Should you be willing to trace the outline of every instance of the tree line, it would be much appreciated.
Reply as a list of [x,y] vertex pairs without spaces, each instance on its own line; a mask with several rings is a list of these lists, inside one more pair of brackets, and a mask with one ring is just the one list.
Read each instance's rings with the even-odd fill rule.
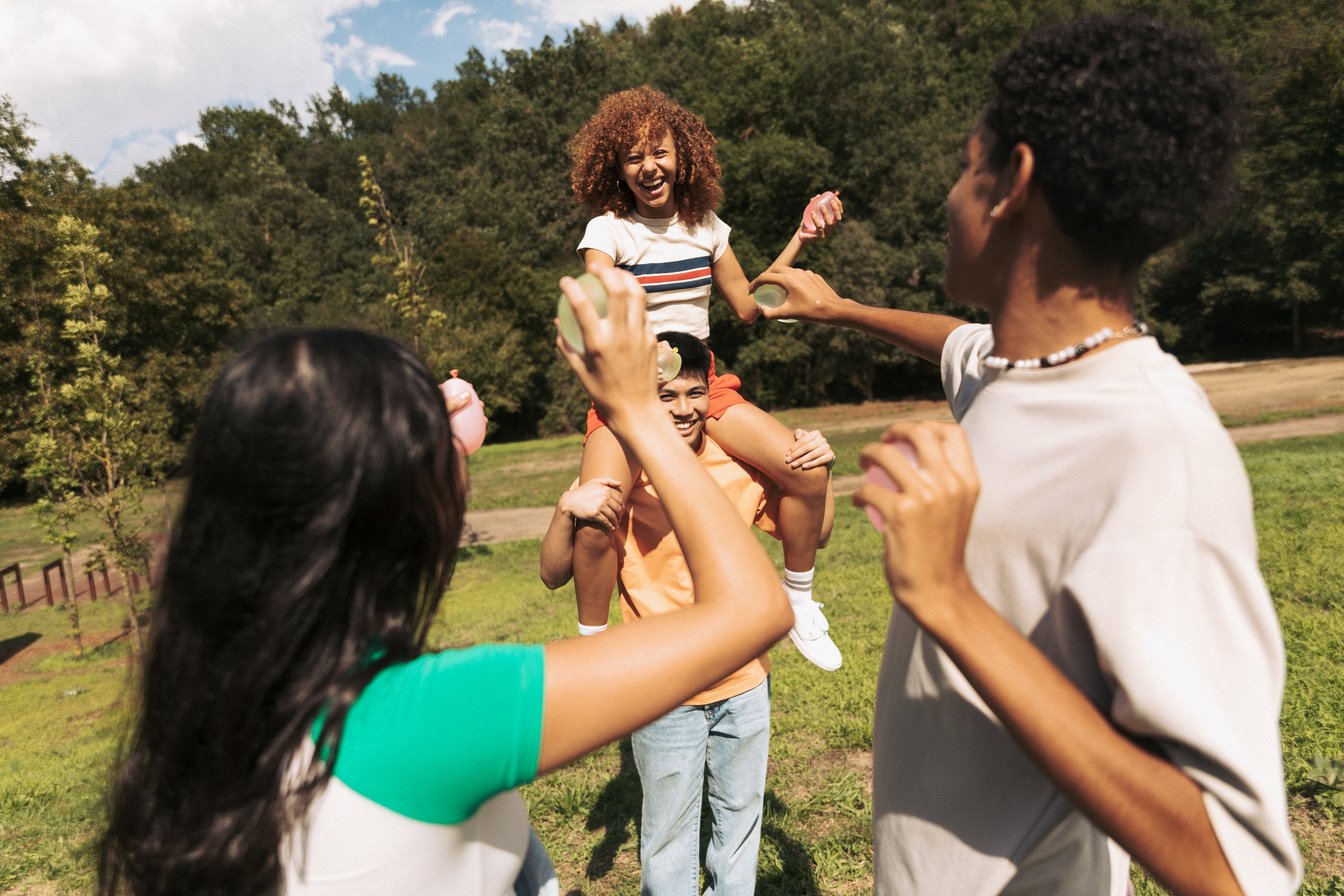
[[[171,470],[215,365],[247,333],[273,326],[341,324],[381,331],[411,342],[439,374],[458,368],[487,400],[496,441],[576,431],[588,401],[552,348],[556,279],[579,269],[575,248],[587,217],[568,195],[566,142],[607,92],[647,82],[704,116],[717,138],[734,249],[750,274],[763,268],[787,239],[808,197],[827,188],[841,190],[847,219],[837,234],[803,258],[845,294],[875,305],[953,312],[940,293],[945,192],[955,176],[956,150],[989,94],[988,65],[1027,28],[1097,8],[1090,2],[991,0],[761,0],[733,7],[707,0],[684,12],[673,8],[644,24],[586,25],[490,62],[473,50],[451,78],[421,91],[394,75],[379,75],[370,94],[352,99],[334,88],[299,108],[276,102],[266,109],[212,108],[200,113],[200,144],[182,145],[116,186],[101,184],[73,157],[35,157],[25,112],[0,96],[0,493],[34,495],[23,472],[51,460],[33,451],[53,419],[52,384],[77,382],[92,363],[70,334],[73,247],[97,254],[96,284],[85,271],[82,289],[103,288],[96,336],[140,428],[131,434],[140,463]],[[1188,358],[1307,350],[1344,321],[1344,14],[1324,0],[1169,0],[1109,3],[1196,27],[1210,35],[1241,75],[1246,131],[1238,197],[1219,223],[1147,265],[1141,279],[1140,312],[1167,345]],[[834,328],[738,323],[723,302],[712,311],[715,353],[764,407],[911,396],[936,386],[909,358],[872,339]]]

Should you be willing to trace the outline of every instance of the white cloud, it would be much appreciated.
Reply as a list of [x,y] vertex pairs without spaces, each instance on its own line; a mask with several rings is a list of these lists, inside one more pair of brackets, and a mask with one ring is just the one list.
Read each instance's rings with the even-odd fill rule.
[[365,45],[356,38],[333,44],[336,20],[344,13],[380,0],[25,0],[0,4],[0,87],[37,126],[32,129],[39,153],[68,152],[109,180],[130,174],[134,165],[156,157],[176,142],[178,131],[191,130],[204,107],[232,103],[265,105],[272,98],[302,106],[307,97],[329,90],[341,65],[366,73],[384,65],[407,65],[411,60],[387,48]]
[[529,40],[532,31],[528,26],[520,22],[513,22],[494,19],[482,21],[479,26],[479,33],[483,49],[487,51],[505,50],[523,47]]
[[375,45],[368,45],[356,35],[350,35],[344,45],[329,44],[327,48],[335,69],[349,69],[362,79],[371,79],[379,72],[391,67],[415,66],[415,61],[402,53],[387,47]]
[[[521,4],[535,9],[547,23],[559,25],[575,25],[581,22],[597,22],[607,25],[621,15],[629,21],[643,21],[676,5],[686,10],[695,5],[696,0],[620,0],[517,0]],[[745,5],[746,0],[729,0],[729,5]]]
[[205,143],[200,134],[190,131],[181,130],[174,135],[174,145],[179,146],[187,145],[189,144],[204,148]]
[[475,9],[468,4],[448,2],[441,6],[434,14],[429,30],[430,35],[437,37],[443,37],[447,32],[447,26],[455,18],[460,15],[471,15],[475,13]]
[[[450,66],[471,40],[487,53],[535,45],[541,34],[585,21],[608,25],[619,15],[638,21],[669,7],[671,0],[0,0],[0,89],[33,124],[29,129],[38,154],[69,152],[105,180],[115,181],[186,140],[194,139],[197,117],[208,106],[234,105],[265,107],[273,98],[302,110],[310,96],[326,94],[337,81],[368,80],[378,71],[416,65],[421,78],[436,74],[436,65]],[[396,50],[359,33],[372,22],[385,27],[377,41],[398,43]],[[407,23],[414,36],[396,31],[398,23]]]
[[143,131],[115,140],[102,158],[102,168],[109,171],[119,171],[130,174],[136,164],[142,164],[148,160],[166,157],[176,145],[186,142],[200,142],[194,135],[191,141],[176,140],[171,127],[159,130]]

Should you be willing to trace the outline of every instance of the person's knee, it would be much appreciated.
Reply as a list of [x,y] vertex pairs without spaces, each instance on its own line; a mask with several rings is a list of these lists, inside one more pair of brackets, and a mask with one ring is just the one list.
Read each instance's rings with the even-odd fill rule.
[[601,557],[614,550],[613,534],[596,525],[588,523],[581,523],[575,528],[574,551],[576,556],[591,557]]
[[789,497],[817,500],[824,498],[829,478],[829,471],[824,467],[817,467],[812,469],[789,469],[782,479],[776,483]]

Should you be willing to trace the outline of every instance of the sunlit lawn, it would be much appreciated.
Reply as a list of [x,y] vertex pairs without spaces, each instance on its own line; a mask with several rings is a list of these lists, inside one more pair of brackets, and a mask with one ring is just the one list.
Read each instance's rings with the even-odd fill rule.
[[[831,547],[819,558],[818,591],[845,656],[845,667],[831,675],[812,668],[788,645],[773,651],[773,734],[759,891],[763,894],[857,894],[871,891],[870,803],[871,719],[878,660],[890,606],[878,565],[879,539],[860,514],[842,502]],[[1344,435],[1246,446],[1242,451],[1255,486],[1264,570],[1282,619],[1289,666],[1282,729],[1293,822],[1308,860],[1305,894],[1344,894],[1344,811],[1323,809],[1322,788],[1306,777],[1314,755],[1344,759],[1344,571],[1338,558],[1344,555]],[[124,719],[125,643],[122,637],[79,662],[65,650],[45,656],[21,680],[0,689],[0,894],[89,893],[92,883],[90,845],[97,828],[107,764]],[[636,822],[640,795],[628,752],[616,745],[524,789],[535,823],[556,861],[564,887],[594,895],[637,893]],[[533,641],[568,636],[573,625],[572,592],[548,593],[536,579],[536,541],[469,548],[461,558],[450,594],[430,636],[437,646],[501,640]],[[501,490],[514,465],[525,465],[527,486],[502,503],[538,504],[537,496],[567,486],[578,443],[573,439],[504,447],[473,462],[478,492]],[[68,627],[63,613],[42,607],[0,618],[0,660],[23,665],[33,649],[62,642]],[[122,613],[116,604],[102,602],[84,609],[85,630],[107,636],[120,632]],[[834,438],[845,464],[873,431]],[[1139,894],[1162,892],[1140,877]],[[0,525],[13,525],[7,508]]]

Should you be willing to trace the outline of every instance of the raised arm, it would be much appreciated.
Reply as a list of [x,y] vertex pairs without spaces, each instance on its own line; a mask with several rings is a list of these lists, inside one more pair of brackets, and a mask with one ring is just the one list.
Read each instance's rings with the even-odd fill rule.
[[[712,266],[712,274],[715,288],[729,303],[739,318],[746,323],[752,323],[763,313],[752,296],[755,284],[749,281],[732,251],[730,246]],[[799,223],[785,247],[766,271],[782,271],[792,266],[804,245],[825,238],[843,217],[843,206],[837,195],[832,202],[812,213],[813,231],[807,231]]]
[[971,584],[962,560],[979,484],[969,446],[960,428],[950,424],[922,423],[892,426],[883,442],[907,438],[917,449],[919,469],[892,444],[871,445],[863,450],[864,465],[877,464],[887,471],[901,491],[864,484],[853,497],[855,505],[876,507],[885,521],[885,568],[892,595],[942,648],[1021,747],[1075,805],[1175,894],[1238,894],[1242,892],[1223,853],[1196,782],[1158,752],[1146,749],[1118,730],[1050,660],[991,607]]
[[761,312],[768,318],[788,318],[845,327],[877,337],[934,364],[940,363],[943,345],[952,331],[966,322],[957,318],[935,314],[869,306],[851,299],[841,298],[819,274],[795,268],[778,270],[771,268],[752,283],[753,288],[765,283],[774,283],[786,288],[787,298],[783,305]]
[[630,274],[608,268],[597,272],[609,294],[608,316],[599,320],[581,287],[567,278],[561,282],[584,333],[587,356],[579,356],[558,338],[557,344],[620,440],[636,456],[653,482],[691,571],[696,599],[692,607],[611,629],[599,637],[561,641],[547,645],[544,719],[539,771],[545,773],[647,723],[763,652],[789,629],[793,618],[772,562],[678,434],[656,394],[655,341],[645,322],[642,290]]

